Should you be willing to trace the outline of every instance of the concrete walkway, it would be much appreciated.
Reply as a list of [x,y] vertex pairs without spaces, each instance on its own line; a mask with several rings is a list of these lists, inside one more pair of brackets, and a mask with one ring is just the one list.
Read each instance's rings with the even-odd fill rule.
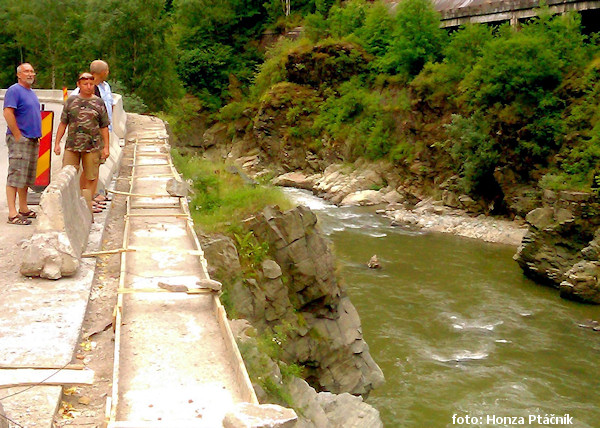
[[[131,169],[123,243],[120,283],[115,326],[115,360],[112,397],[108,397],[107,427],[218,427],[227,412],[232,411],[237,403],[258,403],[236,347],[217,293],[200,287],[207,278],[205,261],[194,231],[186,199],[169,196],[165,189],[168,179],[180,177],[171,162],[164,123],[156,118],[133,115],[121,167]],[[23,251],[22,242],[33,234],[34,226],[16,226],[0,221],[0,323],[0,370],[7,371],[23,367],[59,369],[72,362],[78,343],[94,276],[95,258],[84,258],[76,276],[55,281],[25,278],[19,272]],[[62,386],[21,386],[8,388],[0,386],[0,401],[10,422],[9,427],[50,428],[62,395]],[[99,250],[106,212],[96,215],[86,253]],[[0,215],[7,216],[6,199],[1,197]],[[6,162],[0,164],[0,176],[6,177]],[[193,293],[180,292],[182,286],[197,290]],[[7,157],[5,145],[1,156]]]
[[[166,131],[162,121],[146,116],[133,116],[128,122],[128,134],[123,163],[132,167],[123,245],[124,252],[121,261],[121,291],[119,295],[115,353],[115,367],[110,427],[217,427],[235,404],[247,401],[256,402],[253,391],[249,392],[249,382],[239,378],[239,363],[231,352],[231,340],[224,329],[227,323],[224,317],[219,322],[219,301],[216,293],[197,284],[208,278],[205,261],[194,231],[186,199],[170,196],[166,190],[167,181],[180,178],[171,161]],[[186,288],[197,290],[193,295],[181,291]]]

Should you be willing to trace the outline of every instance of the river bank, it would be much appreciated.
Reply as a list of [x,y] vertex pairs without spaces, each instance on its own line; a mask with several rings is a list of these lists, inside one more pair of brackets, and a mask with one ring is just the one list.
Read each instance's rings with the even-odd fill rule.
[[387,181],[377,169],[373,169],[366,165],[352,170],[340,164],[329,167],[321,174],[306,175],[300,172],[282,174],[273,179],[272,184],[309,190],[314,194],[339,206],[378,206],[377,213],[391,219],[391,225],[449,234],[517,247],[521,242],[528,229],[526,224],[519,216],[513,220],[467,212],[468,207],[474,208],[475,202],[466,195],[458,195],[454,199],[464,207],[458,208],[445,205],[443,200],[437,200],[430,196],[425,195],[417,189],[390,185],[380,187]]

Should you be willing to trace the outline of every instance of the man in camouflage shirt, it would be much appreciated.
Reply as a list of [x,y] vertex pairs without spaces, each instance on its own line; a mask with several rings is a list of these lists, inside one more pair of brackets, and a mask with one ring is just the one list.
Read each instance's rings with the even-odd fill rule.
[[77,85],[80,90],[79,94],[68,98],[63,109],[56,137],[54,151],[59,156],[61,152],[60,142],[68,125],[68,133],[65,145],[65,152],[63,158],[63,166],[72,165],[79,169],[80,162],[83,166],[82,180],[80,181],[81,191],[92,212],[92,197],[97,185],[99,167],[102,160],[109,157],[109,134],[108,127],[110,123],[105,105],[102,99],[94,95],[94,77],[89,73],[83,73],[78,77]]

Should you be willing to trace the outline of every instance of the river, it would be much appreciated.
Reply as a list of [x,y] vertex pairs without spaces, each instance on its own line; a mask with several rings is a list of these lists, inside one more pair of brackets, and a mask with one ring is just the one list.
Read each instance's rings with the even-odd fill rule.
[[[447,235],[423,233],[389,225],[390,221],[373,213],[373,209],[354,207],[335,207],[303,191],[287,188],[285,192],[297,202],[308,206],[317,213],[322,229],[331,239],[345,285],[361,317],[364,335],[373,357],[385,374],[387,384],[373,392],[367,401],[379,410],[385,427],[433,427],[470,426],[514,426],[513,422],[525,421],[525,426],[541,426],[544,417],[569,415],[573,427],[600,427],[600,333],[578,326],[589,319],[600,320],[600,306],[584,305],[560,299],[556,291],[536,284],[524,277],[516,262],[511,260],[516,248]],[[383,269],[367,269],[366,264],[375,253],[378,257]],[[530,418],[540,418],[529,424]]]

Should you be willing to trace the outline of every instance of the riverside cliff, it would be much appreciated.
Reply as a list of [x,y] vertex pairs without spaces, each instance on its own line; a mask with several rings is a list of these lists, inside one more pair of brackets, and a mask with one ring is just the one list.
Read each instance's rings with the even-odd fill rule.
[[[244,231],[236,235],[240,255],[233,240],[222,235],[202,237],[202,244],[209,266],[209,273],[224,282],[224,297],[230,316],[246,320],[251,324],[239,330],[240,346],[261,401],[275,401],[301,409],[304,427],[337,427],[360,426],[366,419],[372,427],[382,426],[377,411],[362,401],[359,395],[366,395],[384,382],[383,374],[370,355],[368,346],[363,337],[359,316],[336,275],[334,258],[318,226],[316,216],[308,208],[300,207],[284,212],[275,207],[271,207],[244,221]],[[299,379],[300,374],[315,390]]]

